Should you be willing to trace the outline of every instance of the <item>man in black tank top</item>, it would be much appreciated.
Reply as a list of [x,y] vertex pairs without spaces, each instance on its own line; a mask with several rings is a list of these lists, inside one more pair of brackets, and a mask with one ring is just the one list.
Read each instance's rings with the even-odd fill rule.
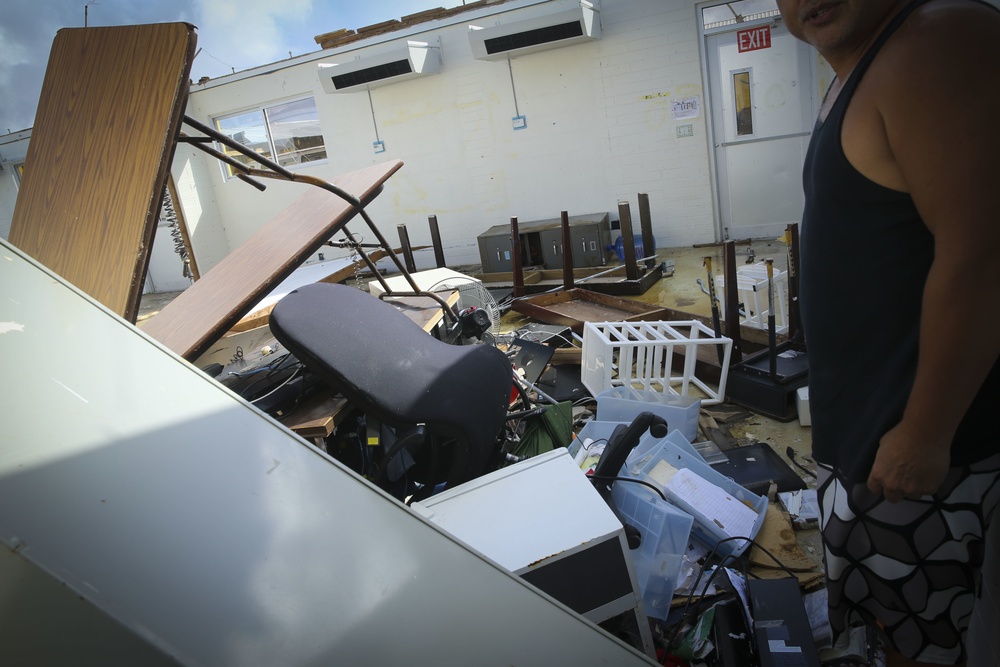
[[789,32],[815,47],[837,73],[813,133],[802,177],[806,199],[802,225],[800,306],[810,363],[809,378],[814,457],[820,464],[820,493],[831,626],[840,634],[859,621],[875,624],[883,631],[890,665],[965,664],[965,641],[983,563],[984,537],[1000,499],[1000,441],[993,426],[1000,407],[1000,214],[993,200],[1000,183],[1000,85],[1000,11],[980,0],[777,0]]

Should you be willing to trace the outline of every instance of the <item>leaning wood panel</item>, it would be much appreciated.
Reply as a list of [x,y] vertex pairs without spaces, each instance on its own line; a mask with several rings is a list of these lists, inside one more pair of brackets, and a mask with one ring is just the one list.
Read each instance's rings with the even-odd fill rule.
[[188,92],[189,75],[196,42],[194,27],[183,22],[146,25],[66,29],[59,30],[53,42],[26,159],[24,176],[12,220],[9,241],[126,319],[135,321],[166,180]]
[[[180,355],[190,360],[196,359],[255,306],[267,294],[344,225],[357,212],[350,204],[328,191],[312,186],[305,186],[306,190],[302,196],[227,256],[142,326],[143,330]],[[391,161],[362,169],[339,177],[332,182],[364,203],[373,198],[387,179],[402,166],[402,161]]]

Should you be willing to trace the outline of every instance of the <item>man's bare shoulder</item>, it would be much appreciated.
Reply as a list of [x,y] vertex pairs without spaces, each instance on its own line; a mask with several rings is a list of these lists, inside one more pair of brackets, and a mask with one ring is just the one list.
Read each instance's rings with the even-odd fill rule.
[[[906,70],[922,64],[936,63],[966,64],[978,69],[986,63],[1000,61],[1000,12],[997,8],[971,0],[933,0],[914,10],[885,46],[883,62],[890,66],[897,75],[905,75]],[[919,70],[911,73],[919,76]]]
[[885,45],[869,70],[869,92],[884,116],[891,116],[893,108],[909,115],[917,111],[916,104],[930,111],[937,105],[945,105],[960,100],[969,104],[1000,104],[1000,92],[994,84],[996,72],[1000,71],[1000,10],[970,0],[934,0],[916,9]]
[[1000,176],[1000,165],[995,158],[1000,149],[1000,135],[992,131],[1000,103],[1000,88],[994,84],[1000,65],[1000,11],[968,0],[934,0],[918,8],[889,40],[873,62],[866,88],[869,116],[858,115],[878,130],[869,134],[869,147],[858,149],[860,162],[875,181],[911,193],[925,223],[933,231],[963,227],[981,236],[983,221],[995,219],[986,212],[983,192],[988,192]]

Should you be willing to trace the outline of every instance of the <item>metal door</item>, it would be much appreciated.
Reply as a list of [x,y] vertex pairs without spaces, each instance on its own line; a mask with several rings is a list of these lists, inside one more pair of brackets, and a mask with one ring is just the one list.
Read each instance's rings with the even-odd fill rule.
[[549,228],[538,232],[539,240],[541,246],[543,261],[543,266],[545,269],[556,270],[561,269],[563,264],[563,248],[562,231],[560,227]]
[[483,238],[479,238],[482,249],[483,272],[509,272],[513,270],[512,251],[509,231],[507,234]]
[[598,267],[605,264],[606,253],[598,224],[588,224],[570,228],[570,233],[574,266],[579,267]]
[[755,24],[741,23],[734,28],[705,35],[721,231],[724,239],[768,238],[781,234],[789,223],[800,221],[803,204],[801,169],[815,115],[813,51],[791,35],[778,20],[769,19]]

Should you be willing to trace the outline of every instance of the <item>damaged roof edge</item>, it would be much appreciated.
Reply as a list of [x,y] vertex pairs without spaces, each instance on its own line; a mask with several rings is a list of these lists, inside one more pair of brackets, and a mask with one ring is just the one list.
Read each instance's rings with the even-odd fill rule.
[[[482,0],[450,9],[443,9],[444,15],[425,16],[439,10],[430,10],[361,28],[355,31],[342,29],[320,35],[315,38],[337,35],[349,35],[354,38],[331,47],[214,78],[203,79],[198,82],[191,82],[190,91],[197,92],[225,84],[268,74],[290,67],[336,56],[353,51],[418,35],[432,30],[445,28],[477,19],[532,6],[551,3],[555,0]],[[394,22],[401,27],[387,29]],[[424,16],[419,22],[411,19]]]

